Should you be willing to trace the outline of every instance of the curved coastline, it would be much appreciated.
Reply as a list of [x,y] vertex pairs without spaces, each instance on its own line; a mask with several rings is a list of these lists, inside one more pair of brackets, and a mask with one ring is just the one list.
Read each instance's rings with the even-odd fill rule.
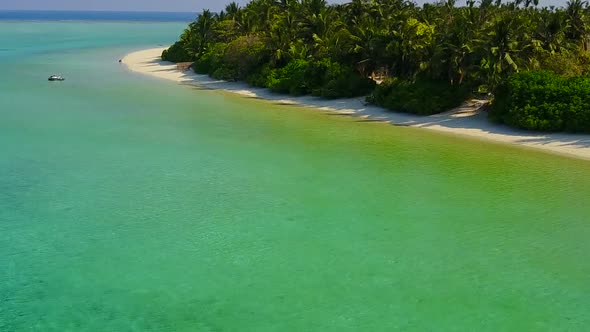
[[472,102],[450,111],[430,116],[418,116],[409,114],[393,112],[376,106],[366,105],[363,98],[357,98],[328,100],[310,96],[294,97],[276,94],[267,89],[252,87],[243,82],[230,82],[213,79],[206,75],[200,75],[190,71],[179,71],[175,64],[159,59],[164,48],[159,47],[128,53],[122,60],[129,70],[139,73],[184,84],[194,85],[203,88],[230,92],[247,97],[264,99],[278,103],[304,106],[363,118],[372,121],[384,122],[399,126],[405,126],[428,129],[449,134],[459,135],[496,142],[533,148],[549,152],[581,159],[590,160],[590,135],[559,133],[533,133],[489,122],[484,111],[480,110],[480,103]]

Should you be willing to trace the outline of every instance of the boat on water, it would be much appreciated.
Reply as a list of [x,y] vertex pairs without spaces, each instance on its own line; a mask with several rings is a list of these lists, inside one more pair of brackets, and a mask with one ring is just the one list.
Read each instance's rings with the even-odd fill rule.
[[63,81],[66,79],[63,76],[59,75],[52,75],[47,79],[50,81]]

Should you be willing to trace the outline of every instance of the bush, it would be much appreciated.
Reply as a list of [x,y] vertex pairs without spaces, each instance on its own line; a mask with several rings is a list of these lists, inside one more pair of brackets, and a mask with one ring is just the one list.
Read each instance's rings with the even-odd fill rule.
[[268,61],[270,57],[270,54],[261,38],[253,35],[239,37],[227,45],[223,58],[223,66],[234,73],[233,79],[238,80],[243,80],[255,72],[264,63]]
[[371,92],[374,88],[376,84],[372,79],[362,77],[350,67],[343,66],[339,63],[328,60],[323,60],[313,64],[308,72],[307,79],[309,84],[313,89],[311,94],[327,98],[336,98],[362,96]]
[[223,65],[223,58],[226,49],[228,45],[224,43],[217,43],[212,45],[209,49],[196,60],[193,66],[196,73],[203,74],[213,75],[213,73]]
[[372,95],[366,100],[372,103],[392,110],[422,115],[429,115],[439,113],[450,110],[461,105],[465,100],[469,98],[471,91],[470,87],[466,85],[458,86],[451,86],[448,82],[442,81],[418,80],[414,82],[404,81],[394,78],[386,81],[377,86]]
[[207,74],[215,78],[233,81],[246,79],[255,72],[268,60],[269,54],[264,43],[257,36],[242,36],[228,44],[224,43],[217,43],[212,46],[194,62],[195,72],[202,74]]
[[586,106],[590,104],[590,78],[585,76],[567,78],[548,71],[535,71],[515,74],[500,85],[495,93],[495,98],[490,111],[490,117],[494,120],[516,127],[535,130],[550,131],[590,132],[590,109]]
[[267,85],[272,91],[282,93],[288,93],[295,96],[302,95],[310,93],[310,90],[305,79],[307,71],[309,67],[309,62],[305,60],[293,60],[286,65],[285,67],[271,70],[267,80]]
[[265,64],[259,68],[253,73],[249,75],[246,79],[247,83],[253,86],[258,87],[268,87],[268,79],[272,70],[269,64]]
[[584,54],[569,53],[569,54],[558,53],[548,55],[541,60],[541,68],[555,73],[561,76],[570,77],[579,76],[584,74],[587,70],[587,64],[584,63]]
[[299,59],[291,61],[283,68],[271,70],[266,82],[269,88],[276,92],[298,95],[310,94],[326,98],[335,98],[359,96],[368,94],[374,88],[375,84],[371,79],[363,78],[351,68],[342,65],[327,59],[321,61],[313,62]]
[[168,49],[164,50],[161,56],[162,60],[167,61],[178,63],[179,62],[189,62],[195,60],[187,53],[185,46],[182,42],[179,41],[174,44]]
[[224,80],[229,81],[235,81],[236,79],[237,73],[235,69],[234,68],[230,68],[224,65],[222,65],[222,66],[214,70],[212,74],[210,74],[210,76],[216,79]]

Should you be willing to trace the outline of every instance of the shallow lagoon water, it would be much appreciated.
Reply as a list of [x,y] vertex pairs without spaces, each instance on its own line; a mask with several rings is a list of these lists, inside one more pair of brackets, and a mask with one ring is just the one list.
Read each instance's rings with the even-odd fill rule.
[[[183,29],[184,23],[1,23],[0,80],[0,331],[434,331],[583,331],[590,323],[590,216],[590,163],[529,150],[359,120],[298,107],[279,105],[160,81],[128,72],[117,60],[131,50],[172,42]],[[65,75],[66,82],[50,83],[45,79],[54,72]]]

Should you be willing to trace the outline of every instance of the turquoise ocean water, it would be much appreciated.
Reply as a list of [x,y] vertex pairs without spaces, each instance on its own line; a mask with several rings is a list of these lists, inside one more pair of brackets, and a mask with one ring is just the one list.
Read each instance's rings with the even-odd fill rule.
[[[590,325],[590,163],[522,149],[378,124],[173,84],[130,73],[116,61],[129,51],[172,43],[181,32],[185,23],[93,22],[0,22],[0,291],[0,331],[586,331]],[[66,75],[66,82],[48,83],[46,78],[55,73]]]

